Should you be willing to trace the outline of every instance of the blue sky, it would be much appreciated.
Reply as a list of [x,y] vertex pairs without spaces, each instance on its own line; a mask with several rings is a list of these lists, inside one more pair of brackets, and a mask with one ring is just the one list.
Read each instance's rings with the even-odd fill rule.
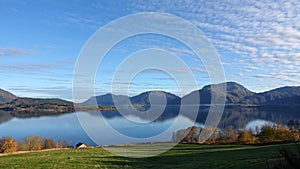
[[[220,57],[224,68],[227,81],[235,81],[242,84],[251,90],[259,92],[287,85],[294,86],[300,84],[300,2],[296,0],[279,1],[269,0],[260,2],[254,1],[223,0],[209,1],[204,0],[196,1],[192,0],[180,1],[165,0],[135,1],[74,0],[59,1],[55,0],[48,1],[24,0],[0,0],[0,77],[0,87],[14,93],[19,96],[38,97],[57,97],[72,100],[72,84],[74,67],[78,56],[83,46],[92,34],[107,23],[124,16],[141,12],[160,12],[173,14],[187,20],[197,26],[208,38],[215,48]],[[108,54],[99,67],[95,83],[97,94],[104,94],[110,91],[110,82],[114,71],[121,61],[134,52],[139,50],[156,47],[165,49],[178,56],[189,66],[196,76],[199,88],[209,83],[209,79],[201,61],[185,46],[169,38],[156,35],[145,35],[132,37],[116,45]],[[186,94],[194,90],[187,85],[182,87],[182,93],[178,93],[178,87],[173,79],[165,73],[157,71],[146,71],[137,76],[130,87],[132,95],[148,90],[156,89],[169,91],[179,95]],[[186,73],[180,68],[174,68],[174,73]],[[122,94],[124,90],[120,90],[117,94]]]

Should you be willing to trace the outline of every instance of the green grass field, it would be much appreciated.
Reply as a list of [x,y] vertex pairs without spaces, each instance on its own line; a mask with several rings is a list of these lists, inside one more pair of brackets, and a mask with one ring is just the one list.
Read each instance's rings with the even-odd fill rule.
[[276,145],[258,146],[232,145],[186,145],[180,144],[167,152],[155,157],[143,158],[129,158],[116,156],[100,148],[78,149],[55,150],[20,154],[13,154],[4,156],[0,156],[0,168],[31,168],[29,169],[38,168],[44,169],[49,168],[107,168],[158,168],[162,169],[167,168],[173,169],[174,168],[196,168],[198,169],[203,168],[218,169],[227,168],[238,169],[267,168],[266,164],[268,160],[273,160],[278,158],[278,150],[284,147],[288,147],[292,149],[297,149],[295,144]]

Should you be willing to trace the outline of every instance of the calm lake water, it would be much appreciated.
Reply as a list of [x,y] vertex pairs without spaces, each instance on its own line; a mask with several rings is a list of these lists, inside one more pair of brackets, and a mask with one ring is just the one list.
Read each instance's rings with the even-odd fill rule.
[[[106,118],[105,116],[101,121],[94,113],[79,112],[81,113],[74,113],[57,116],[50,116],[27,118],[13,118],[0,124],[0,137],[5,136],[11,136],[20,141],[25,137],[31,135],[36,135],[45,138],[53,138],[57,140],[71,141],[73,145],[79,142],[89,143],[91,145],[96,145],[94,141],[88,136],[82,127],[78,119],[78,114],[81,118],[93,119],[97,119],[97,120],[88,124],[93,127],[92,133],[88,134],[97,135],[101,138],[97,139],[97,145],[127,144],[130,143],[127,139],[119,139],[117,140],[113,137],[111,132],[107,130],[107,125],[105,121],[117,131],[123,135],[130,137],[140,138],[141,139],[133,143],[152,141],[154,142],[159,141],[170,141],[172,138],[172,130],[162,137],[142,140],[145,138],[155,136],[163,132],[171,126],[176,119],[180,121],[180,125],[174,126],[175,131],[180,129],[189,127],[195,123],[186,117],[180,116],[176,118],[172,118],[162,121],[150,123],[140,123],[132,122],[123,117],[118,116]],[[202,124],[196,123],[198,127]]]
[[[53,138],[56,140],[71,141],[73,145],[79,142],[89,143],[91,145],[102,145],[123,144],[145,142],[171,141],[173,132],[180,129],[184,129],[193,125],[199,126],[203,126],[207,115],[207,111],[200,111],[196,123],[187,116],[180,115],[178,116],[173,110],[171,114],[167,112],[162,117],[155,121],[150,123],[139,123],[146,119],[130,115],[122,116],[116,111],[107,111],[99,115],[99,113],[89,113],[85,112],[65,114],[57,116],[50,116],[26,118],[19,118],[11,117],[8,112],[0,112],[0,137],[5,136],[10,136],[20,141],[25,137],[31,135],[36,135],[45,138]],[[298,109],[282,108],[284,109],[254,108],[226,108],[221,119],[219,127],[222,128],[232,124],[236,129],[251,128],[254,130],[256,126],[261,126],[265,124],[272,124],[275,122],[280,121],[286,124],[290,120],[300,120],[300,113]],[[81,122],[85,121],[83,129],[78,118],[80,116]],[[96,144],[88,135],[97,140]],[[115,133],[119,133],[122,137],[117,136]],[[88,134],[84,131],[88,129]],[[131,120],[136,118],[137,120],[131,121]]]

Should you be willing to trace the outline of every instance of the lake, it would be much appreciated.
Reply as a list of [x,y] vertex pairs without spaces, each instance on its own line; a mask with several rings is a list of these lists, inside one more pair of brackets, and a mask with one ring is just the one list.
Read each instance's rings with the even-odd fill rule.
[[[57,140],[71,141],[74,144],[81,142],[87,143],[91,145],[96,145],[87,135],[78,120],[78,115],[82,118],[95,119],[97,113],[78,112],[80,113],[73,113],[56,116],[50,116],[26,118],[12,118],[9,120],[0,124],[0,137],[5,136],[10,136],[20,141],[25,137],[31,135],[36,135],[45,138],[53,138]],[[141,140],[134,143],[143,142],[148,142],[148,139],[143,140],[143,138],[151,137],[159,134],[171,126],[173,122],[177,119],[181,122],[180,125],[175,126],[175,131],[183,128],[187,128],[195,123],[186,117],[181,116],[176,118],[173,118],[158,122],[148,123],[138,123],[132,122],[121,116],[116,116],[114,117],[103,117],[102,123],[98,120],[94,123],[89,124],[95,129],[91,134],[100,135],[100,140],[96,143],[99,145],[126,144],[131,143],[127,139],[117,140],[112,137],[111,132],[108,132],[105,124],[103,120],[104,120],[111,125],[122,134],[131,137],[141,138]],[[159,141],[170,141],[172,138],[172,132],[170,132],[165,135],[156,139],[151,139],[150,141],[156,142]],[[202,124],[196,123],[198,127]]]
[[[135,115],[128,115],[122,116],[116,111],[108,111],[100,113],[92,113],[82,112],[59,115],[60,116],[47,116],[27,118],[17,118],[13,117],[7,112],[0,112],[0,137],[5,136],[10,136],[20,141],[25,137],[31,135],[36,135],[45,138],[53,138],[56,140],[71,141],[73,145],[79,142],[83,142],[92,145],[104,145],[123,144],[149,142],[170,141],[174,132],[180,129],[184,129],[193,125],[199,126],[203,126],[207,115],[206,109],[200,109],[198,116],[195,123],[190,117],[182,115],[178,115],[174,109],[172,112],[165,111],[158,120],[150,123],[142,123],[143,121],[147,121],[144,117],[142,118]],[[265,124],[272,124],[278,121],[280,121],[287,125],[289,120],[299,120],[300,116],[299,109],[283,108],[253,108],[236,107],[232,108],[226,108],[218,127],[223,128],[229,125],[233,125],[236,129],[251,128],[254,130],[256,126],[261,126]],[[83,128],[79,121],[84,122]],[[90,136],[95,139],[94,141],[88,137]]]

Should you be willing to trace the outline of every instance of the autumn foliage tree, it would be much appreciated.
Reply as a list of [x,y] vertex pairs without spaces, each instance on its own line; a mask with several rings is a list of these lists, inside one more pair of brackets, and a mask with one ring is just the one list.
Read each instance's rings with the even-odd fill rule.
[[72,145],[71,142],[59,140],[59,141],[55,143],[55,148],[66,148]]
[[181,135],[185,135],[184,136],[182,140],[182,142],[191,143],[197,143],[198,141],[198,133],[197,129],[198,130],[196,126],[191,126],[193,127],[190,127],[187,129],[183,131]]
[[[300,133],[297,126],[296,122],[289,122],[288,128],[279,122],[273,125],[265,125],[260,128],[260,130],[257,126],[254,132],[251,129],[247,130],[237,130],[232,126],[228,126],[224,129],[220,129],[216,128],[213,133],[211,128],[191,127],[177,131],[173,136],[175,141],[182,140],[181,142],[186,143],[202,143],[205,141],[205,144],[234,144],[238,143],[243,144],[252,144],[280,142],[295,142],[300,141]],[[200,140],[200,136],[210,136],[210,138],[205,137],[201,137],[207,139],[205,140]]]
[[43,147],[42,142],[42,138],[38,136],[29,136],[25,137],[21,143],[20,148],[21,150],[26,151],[30,151],[41,150]]
[[[216,128],[209,138],[206,140],[206,143],[211,144],[217,143],[219,138],[219,130],[220,129]],[[212,130],[211,128],[209,132],[213,131]]]
[[42,140],[43,146],[42,144],[43,149],[47,149],[56,148],[56,144],[53,138],[46,138]]
[[223,131],[221,134],[221,142],[224,143],[232,143],[237,142],[238,134],[236,130],[235,130],[233,126],[229,125],[231,126],[227,126],[225,130],[224,128]]
[[242,131],[241,131],[238,137],[238,142],[242,144],[251,144],[255,143],[256,139],[256,138],[252,133],[251,131],[244,130]]
[[18,142],[10,137],[4,137],[0,139],[0,153],[11,153],[17,151],[18,143]]
[[281,125],[275,124],[277,125],[269,126],[271,125],[266,125],[261,128],[261,131],[259,135],[258,136],[261,143],[279,142],[286,141],[298,141],[299,139],[299,132],[293,131]]

